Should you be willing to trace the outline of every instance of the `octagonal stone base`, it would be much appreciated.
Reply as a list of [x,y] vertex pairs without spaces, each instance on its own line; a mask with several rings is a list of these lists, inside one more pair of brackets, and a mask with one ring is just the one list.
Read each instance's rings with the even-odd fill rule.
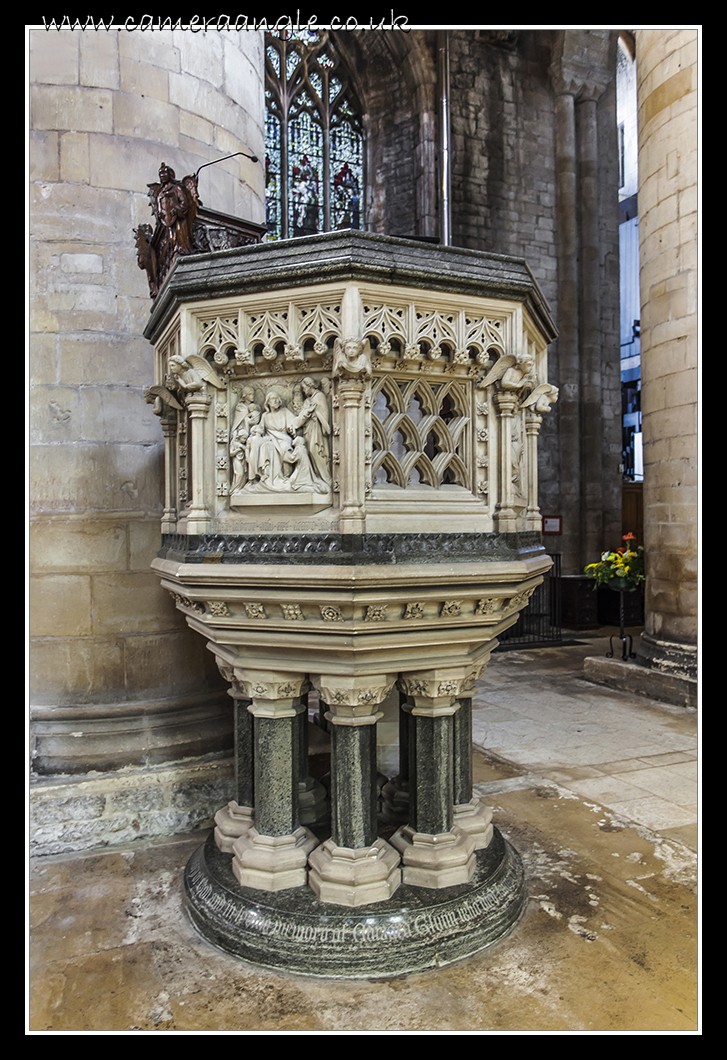
[[521,858],[495,828],[492,843],[475,854],[476,864],[470,883],[433,890],[402,884],[390,899],[354,909],[322,902],[308,886],[269,894],[240,886],[233,873],[231,856],[220,852],[212,836],[191,857],[185,873],[185,906],[192,923],[205,939],[225,952],[264,967],[324,978],[381,978],[439,967],[472,955],[500,940],[516,925],[524,910],[527,896]]

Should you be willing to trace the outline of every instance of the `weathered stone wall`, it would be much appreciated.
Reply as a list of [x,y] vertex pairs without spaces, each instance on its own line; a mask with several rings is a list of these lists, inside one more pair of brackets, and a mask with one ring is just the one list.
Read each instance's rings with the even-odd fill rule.
[[[82,772],[90,759],[100,769],[210,751],[222,741],[230,719],[219,704],[209,707],[211,736],[203,735],[199,712],[215,699],[221,684],[202,640],[187,629],[148,567],[159,546],[163,443],[159,424],[142,393],[153,380],[153,350],[142,336],[150,306],[145,274],[137,268],[133,227],[153,221],[145,189],[164,160],[181,176],[233,150],[263,155],[262,37],[258,33],[100,32],[30,30],[30,243],[31,247],[30,346],[31,642],[30,677],[35,764],[44,773]],[[199,190],[204,204],[260,223],[264,215],[263,168],[239,157],[202,171]],[[187,721],[174,716],[174,702],[183,695]]]
[[696,30],[636,30],[639,115],[639,204],[641,271],[641,341],[645,532],[647,556],[646,631],[641,650],[643,661],[658,668],[692,671],[696,668],[698,503],[698,263],[697,218],[698,197],[697,84],[698,35]]

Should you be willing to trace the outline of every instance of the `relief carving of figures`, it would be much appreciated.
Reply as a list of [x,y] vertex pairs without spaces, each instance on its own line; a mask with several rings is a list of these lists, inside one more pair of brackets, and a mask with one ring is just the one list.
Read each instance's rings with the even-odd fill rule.
[[331,433],[327,400],[314,381],[307,377],[300,385],[305,399],[299,415],[284,404],[277,390],[270,390],[266,397],[260,421],[250,427],[245,447],[247,483],[244,487],[245,492],[260,493],[309,492],[328,493],[330,489],[330,473],[327,435]]
[[252,428],[260,423],[262,412],[260,405],[256,403],[254,389],[250,386],[245,386],[243,390],[234,412],[231,426],[229,450],[233,468],[233,479],[231,488],[233,492],[242,489],[247,481],[247,470],[246,447]]

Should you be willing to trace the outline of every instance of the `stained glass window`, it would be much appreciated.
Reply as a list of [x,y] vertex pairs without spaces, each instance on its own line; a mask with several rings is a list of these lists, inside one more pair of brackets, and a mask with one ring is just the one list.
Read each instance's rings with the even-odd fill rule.
[[298,33],[266,33],[266,213],[269,239],[284,239],[338,229],[362,227],[363,139],[361,122],[350,92],[346,90],[344,73],[327,32],[306,31]]

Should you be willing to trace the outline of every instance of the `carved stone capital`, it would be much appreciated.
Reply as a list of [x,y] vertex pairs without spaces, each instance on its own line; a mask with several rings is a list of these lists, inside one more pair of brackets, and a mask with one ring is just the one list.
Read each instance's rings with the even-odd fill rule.
[[294,716],[306,709],[300,701],[301,697],[311,687],[305,675],[270,671],[257,671],[235,668],[235,676],[243,692],[251,701],[249,711],[257,717],[277,718]]
[[356,676],[311,675],[311,681],[319,691],[322,699],[330,708],[330,716],[326,717],[335,724],[351,725],[374,724],[382,715],[375,708],[386,699],[396,680],[396,674]]
[[414,715],[432,717],[455,714],[459,708],[458,698],[462,698],[462,689],[470,689],[471,683],[464,668],[448,669],[402,673],[397,683],[398,688],[404,693],[413,704],[405,705],[403,709],[407,710]]

